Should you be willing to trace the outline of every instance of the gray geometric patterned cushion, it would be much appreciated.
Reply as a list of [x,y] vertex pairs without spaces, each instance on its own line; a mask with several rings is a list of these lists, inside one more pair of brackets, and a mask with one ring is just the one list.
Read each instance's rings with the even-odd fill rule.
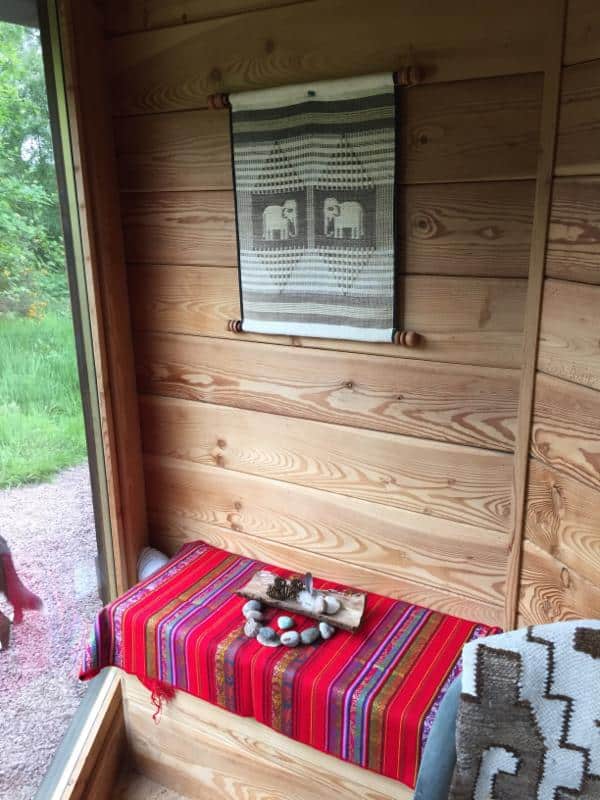
[[457,723],[457,762],[449,800],[600,800],[600,619],[554,623],[505,633],[466,645],[463,652],[463,683]]

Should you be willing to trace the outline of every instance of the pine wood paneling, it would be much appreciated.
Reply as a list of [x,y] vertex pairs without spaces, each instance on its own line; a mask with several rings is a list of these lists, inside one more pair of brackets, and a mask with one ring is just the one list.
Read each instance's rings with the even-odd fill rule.
[[306,0],[102,0],[105,20],[105,31],[111,36],[172,26],[180,26],[207,19],[223,17],[242,12],[287,5]]
[[563,70],[560,117],[555,170],[557,175],[577,175],[600,174],[600,148],[598,144],[598,138],[600,134],[600,59],[568,67]]
[[405,272],[412,274],[481,276],[500,277],[527,277],[535,185],[533,181],[488,182],[423,185],[405,187],[401,195],[399,244],[401,263]]
[[[402,194],[399,245],[400,261],[406,274],[436,274],[501,277],[527,277],[534,184],[528,181],[517,182],[495,182],[406,187]],[[236,266],[238,261],[235,239],[234,197],[231,191],[202,191],[150,192],[123,194],[123,217],[128,259],[136,262]],[[158,184],[162,184],[167,162],[161,161],[163,169],[156,172]],[[210,167],[206,167],[206,184],[215,181]],[[176,157],[184,160],[186,156],[183,149]],[[163,181],[167,186],[179,181],[167,180]],[[152,175],[152,170],[144,170],[143,175]]]
[[547,280],[545,284],[542,320],[541,323],[538,366],[541,371],[559,377],[596,389],[600,389],[600,286],[593,286],[565,281]]
[[520,616],[519,625],[540,624],[566,619],[598,618],[600,614],[600,588],[577,574],[530,541],[525,541],[523,549],[523,561],[521,579]]
[[[596,284],[600,284],[600,178],[588,178],[582,179],[564,178],[553,181],[553,198],[546,264],[546,274],[550,277]],[[596,139],[596,146],[600,154],[600,138]]]
[[141,392],[193,400],[412,436],[510,451],[514,443],[514,427],[517,410],[518,371],[413,362],[407,364],[395,358],[300,348],[289,358],[284,357],[279,346],[235,340],[231,341],[171,334],[139,334],[136,348],[138,387]]
[[398,782],[328,755],[284,736],[252,719],[231,714],[184,692],[178,692],[172,702],[165,704],[158,727],[148,712],[148,692],[135,677],[124,676],[126,722],[132,756],[136,764],[146,775],[191,798],[210,798],[214,800],[321,800],[334,795],[339,800],[411,800],[413,792]]
[[532,459],[530,463],[528,493],[527,538],[581,576],[597,585],[600,572],[600,499],[597,489],[581,483],[576,479]]
[[[442,183],[446,181],[472,181],[535,177],[542,77],[539,73],[435,85],[417,86],[404,93],[400,111],[401,179],[409,183]],[[152,115],[142,119],[124,118],[115,120],[116,144],[119,159],[122,188],[129,190],[166,190],[232,188],[228,112],[196,110]],[[507,203],[504,195],[509,188],[499,189],[497,198],[490,192],[483,201],[487,212],[494,213],[495,201]],[[518,206],[509,217],[522,212]],[[528,208],[529,225],[532,211]]]
[[538,0],[509,0],[501,5],[489,4],[484,13],[473,13],[472,0],[456,0],[450,7],[445,0],[433,0],[426,5],[418,0],[404,0],[401,11],[389,0],[372,0],[367,11],[359,0],[321,0],[305,3],[119,37],[109,42],[108,63],[112,73],[112,91],[117,114],[132,114],[206,107],[207,95],[215,91],[236,91],[306,81],[393,70],[401,66],[411,48],[426,71],[426,79],[435,82],[533,72],[543,69],[546,31],[552,17],[553,2],[540,14]]
[[[499,367],[519,367],[521,358],[521,341],[526,281],[515,279],[476,279],[429,276],[408,276],[402,280],[402,298],[404,326],[421,332],[426,338],[424,346],[412,349],[388,345],[292,337],[267,337],[250,334],[241,335],[242,342],[259,341],[417,359]],[[184,333],[240,340],[240,336],[226,331],[227,319],[239,317],[239,294],[236,271],[232,269],[130,265],[129,281],[134,327],[138,330]]]
[[454,84],[419,86],[404,93],[400,107],[400,151],[406,156],[400,167],[401,179],[409,183],[520,178],[531,178],[535,176],[538,157],[538,143],[542,85],[542,77],[539,73],[470,81],[460,81]]
[[532,432],[532,454],[549,466],[595,489],[600,491],[600,392],[542,374],[537,375],[534,416]]
[[600,4],[595,0],[569,0],[567,18],[565,44],[564,63],[569,64],[600,58]]
[[507,567],[506,616],[504,627],[508,630],[514,626],[518,615],[520,571],[522,547],[526,516],[526,495],[530,433],[537,358],[539,326],[543,293],[546,249],[551,207],[551,195],[560,99],[561,75],[567,0],[561,0],[550,11],[550,30],[545,68],[539,138],[539,158],[536,175],[536,188],[524,325],[521,378],[515,452],[513,465],[514,515],[512,536]]
[[306,486],[463,523],[502,531],[510,527],[511,503],[511,457],[507,454],[380,433],[176,399],[142,396],[141,401],[143,443],[146,453],[167,456]]
[[232,192],[205,192],[122,193],[122,213],[126,255],[129,262],[193,264],[232,266],[237,263],[237,251],[233,199]]
[[231,154],[229,128],[229,113],[201,110],[132,117],[114,118],[115,144],[118,162],[120,189],[128,191],[152,191],[219,190],[232,188]]
[[163,457],[147,456],[146,473],[149,489],[149,509],[153,512],[182,517],[227,529],[242,538],[248,535],[360,567],[376,570],[406,581],[418,583],[486,603],[502,605],[503,580],[508,539],[506,534],[438,520],[430,517],[305,487]]
[[485,603],[430,585],[424,585],[412,580],[405,580],[396,576],[321,555],[317,552],[308,552],[300,548],[248,534],[241,535],[226,528],[203,522],[190,514],[182,515],[161,511],[150,513],[152,538],[155,545],[170,553],[175,552],[184,542],[202,539],[216,546],[241,555],[276,564],[301,573],[311,571],[323,579],[345,583],[362,590],[375,592],[444,612],[490,624],[501,625],[502,613],[499,606]]

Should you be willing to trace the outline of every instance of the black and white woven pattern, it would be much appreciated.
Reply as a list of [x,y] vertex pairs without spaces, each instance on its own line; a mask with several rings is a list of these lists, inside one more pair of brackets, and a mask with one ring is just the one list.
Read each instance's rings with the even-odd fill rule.
[[396,116],[395,89],[392,73],[353,79],[230,95],[243,324],[243,329],[250,332],[373,341],[391,341],[394,330],[395,250],[395,164]]

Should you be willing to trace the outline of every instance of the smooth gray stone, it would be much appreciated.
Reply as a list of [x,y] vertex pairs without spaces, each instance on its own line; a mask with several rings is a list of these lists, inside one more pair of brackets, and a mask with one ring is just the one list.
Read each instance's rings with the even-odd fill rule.
[[252,638],[256,638],[261,627],[260,623],[254,619],[250,619],[245,623],[244,628],[244,632],[247,637]]
[[267,640],[271,640],[276,638],[276,633],[274,629],[268,626],[262,626],[259,631],[259,633],[263,638]]
[[254,609],[248,609],[244,614],[245,618],[249,620],[251,619],[259,622],[263,620],[263,614],[261,611]]
[[313,603],[313,607],[312,609],[315,614],[323,614],[326,609],[326,599],[322,595],[318,595],[315,599]]
[[280,639],[281,643],[289,647],[296,647],[300,642],[300,636],[298,632],[293,630],[289,630],[280,635]]
[[315,643],[320,636],[319,631],[316,627],[311,627],[301,632],[300,637],[303,644],[309,645]]
[[335,615],[340,610],[341,606],[340,602],[337,598],[330,596],[325,596],[325,609],[327,614],[331,615]]
[[260,601],[252,599],[246,602],[242,608],[242,612],[245,616],[247,612],[251,610],[260,611],[262,607]]
[[282,630],[288,630],[294,627],[294,620],[288,616],[285,615],[278,617],[277,622],[278,627]]
[[263,631],[273,629],[262,627],[258,634],[257,640],[261,645],[269,647],[277,647],[281,645],[280,637],[276,636],[274,637],[264,638]]
[[324,640],[330,639],[335,632],[335,628],[326,622],[320,622],[318,627],[320,634]]

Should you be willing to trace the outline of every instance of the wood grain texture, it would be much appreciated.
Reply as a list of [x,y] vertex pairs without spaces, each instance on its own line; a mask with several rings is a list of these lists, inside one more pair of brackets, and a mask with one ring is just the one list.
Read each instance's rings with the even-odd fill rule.
[[569,0],[567,17],[565,42],[564,63],[569,64],[600,58],[600,7],[596,0]]
[[[97,500],[106,490],[109,520],[105,520],[109,534],[100,536],[101,547],[114,570],[113,591],[122,592],[136,580],[137,557],[147,538],[144,488],[127,281],[116,166],[112,142],[112,127],[103,58],[103,36],[101,15],[92,0],[61,0],[59,14],[61,49],[55,56],[63,59],[68,124],[70,129],[60,132],[69,141],[67,158],[71,158],[77,195],[68,199],[74,204],[75,248],[79,236],[85,278],[77,289],[86,297],[84,327],[89,324],[93,343],[93,364],[88,365],[91,386],[95,380],[101,430],[90,433],[90,464],[96,463],[96,447],[103,452],[96,467],[102,478],[93,482]],[[88,404],[87,424],[91,430],[93,422],[95,397]]]
[[600,175],[600,148],[597,143],[600,132],[600,59],[588,62],[567,67],[563,70],[560,114],[555,171],[557,175]]
[[514,429],[517,411],[518,371],[413,362],[405,363],[395,358],[300,348],[289,359],[280,346],[244,341],[243,337],[231,341],[175,334],[147,333],[137,335],[136,353],[138,388],[143,393],[188,399],[253,410],[449,442],[511,451],[514,445]]
[[541,323],[538,368],[545,373],[600,390],[600,286],[593,286],[565,281],[545,280],[543,311]]
[[410,800],[414,793],[398,782],[327,755],[280,734],[250,718],[241,717],[218,708],[184,692],[178,692],[173,701],[166,705],[161,716],[160,727],[156,726],[149,711],[149,693],[135,677],[125,676],[125,713],[130,748],[137,768],[146,775],[176,791],[195,797],[209,797],[215,800],[320,800],[324,797],[334,796],[343,800]]
[[172,554],[184,543],[200,539],[220,548],[248,557],[282,566],[294,571],[303,572],[310,571],[326,580],[341,582],[360,589],[378,593],[465,618],[493,625],[501,625],[502,609],[496,605],[485,603],[447,589],[440,589],[433,585],[422,584],[412,578],[406,580],[397,576],[321,555],[317,552],[309,552],[297,547],[247,534],[240,536],[237,532],[202,521],[190,515],[179,515],[162,511],[151,513],[152,540],[156,546]]
[[122,193],[122,215],[125,249],[128,262],[137,262],[171,264],[199,264],[223,266],[235,266],[237,262],[237,252],[233,196],[231,192],[204,192]]
[[228,114],[203,110],[134,117],[114,118],[115,142],[121,191],[168,191],[232,189],[231,155]]
[[550,376],[539,374],[537,378],[531,445],[532,454],[545,464],[566,475],[574,478],[600,492],[600,392]]
[[450,7],[445,0],[433,0],[425,6],[418,0],[404,0],[401,6],[388,0],[372,0],[367,16],[360,0],[319,0],[313,3],[305,3],[119,37],[109,43],[107,59],[112,75],[112,90],[116,114],[132,114],[206,107],[207,95],[216,91],[237,91],[321,79],[344,77],[398,69],[412,48],[415,60],[423,66],[427,81],[446,81],[539,71],[543,68],[548,20],[555,2],[547,3],[546,13],[540,15],[537,0],[508,0],[501,7],[490,3],[483,13],[473,13],[472,0],[456,0]]
[[310,488],[214,468],[165,457],[146,456],[146,475],[149,487],[149,509],[152,514],[166,515],[222,528],[241,539],[247,536],[305,551],[305,557],[331,558],[355,568],[366,568],[404,581],[413,582],[488,604],[501,605],[508,543],[506,534],[445,521],[441,522],[434,518]]
[[106,33],[111,36],[166,27],[184,25],[203,20],[228,16],[243,12],[292,4],[304,0],[101,0],[104,11]]
[[526,539],[523,546],[523,554],[520,601],[519,607],[520,623],[524,625],[545,623],[568,619],[600,618],[600,588],[577,574],[559,561]]
[[113,800],[189,800],[189,796],[184,796],[165,787],[161,784],[150,779],[129,767],[123,770],[114,789]]
[[[407,276],[402,280],[401,301],[404,326],[422,333],[426,340],[423,346],[412,349],[389,345],[305,338],[243,334],[243,342],[255,341],[350,352],[361,352],[400,358],[501,367],[519,367],[521,362],[521,343],[526,285],[526,281],[517,279],[482,279],[429,276]],[[227,320],[240,317],[237,275],[236,270],[194,267],[130,265],[129,286],[134,327],[138,330],[192,334],[239,340],[239,336],[226,331]]]
[[532,458],[530,462],[527,505],[527,523],[526,534],[528,539],[576,573],[597,585],[600,572],[600,505],[598,491]]
[[[527,277],[532,217],[533,183],[522,181],[406,187],[402,194],[399,219],[399,255],[403,273],[503,277]],[[173,264],[237,266],[234,197],[231,191],[149,191],[123,194],[123,223],[128,259],[133,262]],[[170,169],[168,161],[161,159],[157,168],[141,169],[146,188],[183,185],[183,177],[164,178]],[[211,167],[207,167],[201,180],[209,190],[218,186]],[[176,159],[187,159],[185,149],[174,149]],[[141,155],[125,160],[128,170]],[[187,174],[189,183],[194,174],[191,169]]]
[[600,178],[560,178],[553,182],[553,196],[546,262],[546,275],[550,277],[600,285]]
[[527,277],[533,208],[534,181],[507,181],[406,186],[401,193],[399,235],[400,262],[406,273],[421,274],[505,277]]
[[[415,87],[406,92],[400,113],[407,123],[400,130],[401,171],[399,178],[411,183],[462,181],[533,176],[535,172],[541,88],[541,76],[525,75]],[[114,119],[115,135],[122,190],[131,191],[207,190],[232,188],[229,123],[229,114],[205,110],[196,110]],[[514,236],[520,244],[524,233],[530,235],[534,184],[521,187],[507,184],[486,187],[440,187],[425,194],[429,202],[454,210],[458,218],[449,217],[451,231],[459,221],[459,232],[466,227],[471,236],[478,232],[478,248],[514,244]],[[507,242],[499,240],[508,223]]]
[[458,522],[502,531],[511,525],[511,458],[508,454],[433,442],[328,424],[169,398],[141,396],[142,430],[145,452],[311,487]]
[[543,77],[539,73],[469,81],[460,81],[453,84],[418,86],[402,94],[399,111],[400,123],[399,129],[400,151],[404,155],[400,167],[400,179],[408,183],[523,178],[532,178],[536,174]]
[[522,364],[515,452],[513,463],[514,510],[512,537],[508,562],[504,628],[510,630],[515,624],[518,616],[522,546],[526,516],[526,494],[530,436],[544,279],[546,250],[550,217],[552,184],[559,110],[565,23],[567,0],[562,0],[548,9],[550,31],[544,75],[542,111],[541,115],[539,145],[540,155],[537,166],[533,229],[531,243],[528,284],[524,321]]

